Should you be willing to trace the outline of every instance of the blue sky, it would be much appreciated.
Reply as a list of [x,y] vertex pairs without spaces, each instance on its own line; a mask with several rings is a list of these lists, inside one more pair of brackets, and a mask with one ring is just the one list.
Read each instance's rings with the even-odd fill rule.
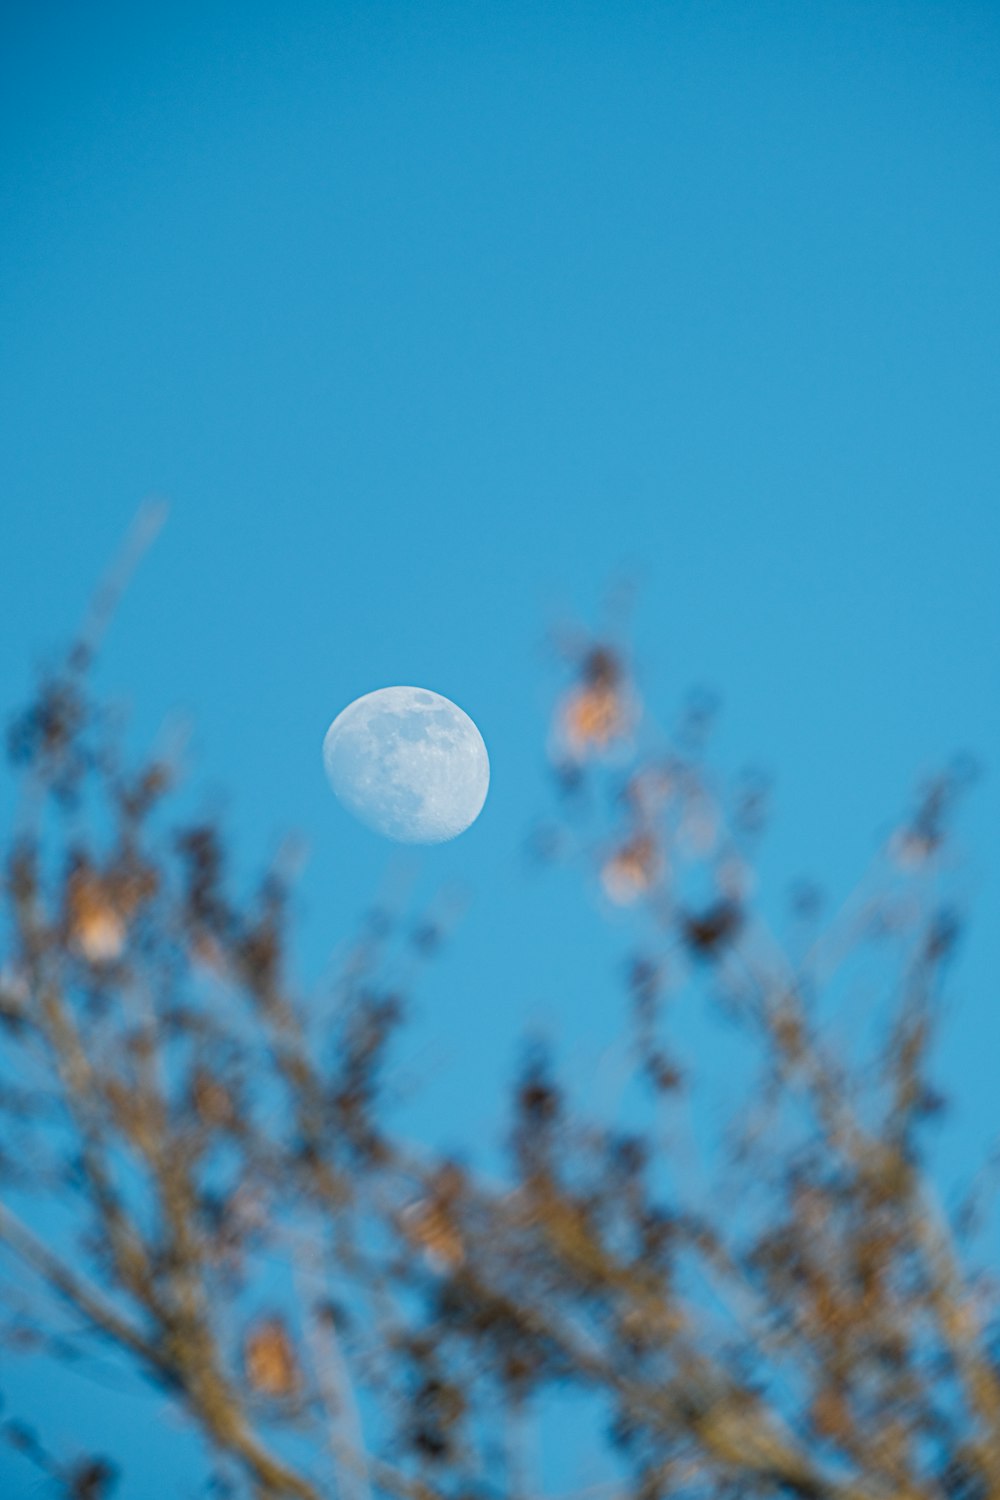
[[[193,718],[193,797],[225,808],[249,872],[294,828],[312,850],[300,898],[304,969],[316,973],[395,870],[411,871],[418,894],[457,882],[471,902],[446,956],[421,985],[422,1124],[445,1137],[485,1135],[521,1028],[540,1015],[584,1071],[615,1035],[620,1013],[613,973],[625,937],[583,918],[594,905],[571,876],[524,877],[519,851],[532,818],[545,807],[546,629],[571,615],[596,623],[610,583],[625,570],[638,581],[634,644],[647,697],[665,720],[694,682],[723,695],[722,764],[761,763],[776,774],[776,816],[764,863],[776,898],[803,872],[844,895],[920,773],[967,747],[987,765],[964,826],[977,912],[943,1060],[962,1107],[951,1137],[956,1162],[995,1129],[999,667],[997,479],[1000,221],[1000,20],[991,4],[941,3],[382,4],[70,5],[9,6],[0,63],[1,541],[6,566],[0,680],[8,710],[24,697],[31,667],[63,642],[143,495],[168,496],[171,519],[120,613],[101,666],[101,683],[129,703],[138,743],[178,708]],[[491,752],[494,786],[479,824],[454,844],[403,860],[339,810],[323,780],[320,745],[330,719],[358,694],[398,681],[443,691],[477,719]]]

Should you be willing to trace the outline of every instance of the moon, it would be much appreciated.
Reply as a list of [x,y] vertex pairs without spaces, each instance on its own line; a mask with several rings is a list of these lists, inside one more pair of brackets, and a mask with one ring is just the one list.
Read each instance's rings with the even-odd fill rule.
[[426,689],[404,686],[380,688],[353,701],[334,720],[324,738],[323,757],[327,776],[337,798],[359,820],[384,837],[403,843],[431,844],[449,841],[467,829],[477,818],[485,802],[490,780],[489,758],[483,739],[472,719],[448,698]]

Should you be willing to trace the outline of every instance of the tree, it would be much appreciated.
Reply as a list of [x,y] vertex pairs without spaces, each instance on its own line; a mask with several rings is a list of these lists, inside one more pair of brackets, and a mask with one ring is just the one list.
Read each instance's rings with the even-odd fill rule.
[[[942,1104],[927,1069],[959,919],[946,901],[951,809],[968,776],[960,764],[927,785],[856,901],[827,920],[809,891],[797,895],[795,931],[783,947],[767,930],[751,880],[766,791],[758,779],[719,789],[706,759],[707,704],[697,701],[670,743],[648,756],[629,749],[639,704],[621,648],[604,642],[570,641],[571,684],[555,707],[553,742],[563,811],[535,840],[535,854],[593,865],[608,901],[634,906],[636,946],[627,966],[627,1021],[635,1066],[627,1129],[570,1108],[554,1057],[529,1048],[514,1086],[505,1179],[400,1140],[386,1121],[383,1074],[404,1003],[380,978],[381,931],[364,933],[339,983],[335,1015],[323,1014],[290,983],[289,871],[279,863],[245,899],[234,891],[218,826],[171,824],[174,770],[164,757],[129,765],[89,685],[90,665],[117,583],[63,665],[45,680],[9,738],[24,795],[5,861],[6,950],[0,994],[3,1205],[0,1214],[6,1340],[60,1359],[100,1341],[170,1394],[208,1441],[212,1492],[264,1496],[461,1500],[537,1492],[522,1440],[548,1389],[570,1390],[606,1429],[620,1475],[608,1492],[653,1497],[794,1496],[802,1500],[966,1500],[1000,1494],[1000,1371],[995,1359],[992,1290],[975,1265],[973,1209],[947,1217],[926,1171],[924,1134]],[[668,1145],[693,1085],[672,1041],[679,994],[696,997],[755,1059],[752,1082],[689,1189]],[[828,1022],[859,953],[876,949],[886,1006],[854,1056],[833,1043]],[[100,1500],[116,1479],[112,1456],[61,1464],[9,1406],[3,1434],[73,1495]],[[418,945],[430,953],[439,934],[425,926]]]

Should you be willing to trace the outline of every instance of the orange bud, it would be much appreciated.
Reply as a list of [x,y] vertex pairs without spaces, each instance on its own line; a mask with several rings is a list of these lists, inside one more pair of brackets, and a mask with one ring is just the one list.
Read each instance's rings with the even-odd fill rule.
[[292,1346],[283,1322],[277,1316],[260,1321],[247,1335],[244,1346],[244,1367],[248,1384],[258,1394],[272,1398],[285,1398],[295,1391],[299,1382],[298,1371]]

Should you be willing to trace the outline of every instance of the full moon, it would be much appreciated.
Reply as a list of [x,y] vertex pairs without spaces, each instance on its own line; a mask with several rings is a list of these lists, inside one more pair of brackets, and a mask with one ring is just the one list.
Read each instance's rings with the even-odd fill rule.
[[377,833],[399,842],[432,844],[450,840],[468,828],[479,815],[488,792],[490,769],[486,746],[473,720],[450,700],[424,688],[398,686],[379,689],[355,700],[334,719],[324,739],[323,755],[326,774],[338,799],[351,813]]

